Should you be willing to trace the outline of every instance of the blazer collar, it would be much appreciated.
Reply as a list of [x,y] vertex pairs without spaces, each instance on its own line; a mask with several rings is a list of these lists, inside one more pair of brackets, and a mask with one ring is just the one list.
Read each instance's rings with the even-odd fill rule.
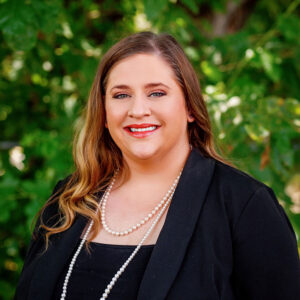
[[192,235],[203,204],[213,175],[215,163],[213,159],[202,156],[198,150],[193,149],[187,160],[167,214],[165,222],[152,253],[141,283],[137,299],[140,300],[155,300],[166,299],[167,294],[179,270]]
[[[213,174],[215,162],[213,159],[206,158],[195,149],[193,149],[188,157],[168,211],[164,225],[154,248],[141,283],[137,300],[154,300],[165,299],[169,289],[179,270],[187,247],[190,240],[208,189]],[[79,215],[71,228],[61,234],[57,235],[48,249],[39,259],[31,281],[29,293],[29,299],[37,299],[50,300],[58,278],[63,269],[69,262],[77,244],[78,244],[80,236],[86,224],[86,219]]]

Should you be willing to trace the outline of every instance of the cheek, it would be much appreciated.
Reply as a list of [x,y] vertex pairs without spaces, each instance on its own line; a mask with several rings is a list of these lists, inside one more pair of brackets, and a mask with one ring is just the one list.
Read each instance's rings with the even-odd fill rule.
[[108,127],[113,127],[117,125],[118,123],[122,122],[123,118],[122,116],[123,116],[122,110],[119,108],[118,108],[111,106],[107,106],[106,109],[106,123]]
[[113,140],[117,139],[119,132],[122,127],[124,121],[122,108],[120,105],[116,105],[116,103],[111,102],[110,99],[107,99],[105,105],[105,117],[106,123],[105,121],[105,126],[109,132],[111,137],[113,138]]
[[178,124],[179,125],[188,121],[188,114],[186,108],[185,102],[181,99],[177,99],[176,104],[175,103],[169,111],[169,117],[174,120],[174,122]]

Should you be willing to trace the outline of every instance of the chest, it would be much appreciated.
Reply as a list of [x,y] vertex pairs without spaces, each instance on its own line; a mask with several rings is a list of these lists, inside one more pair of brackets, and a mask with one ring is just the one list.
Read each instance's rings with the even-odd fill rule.
[[[147,237],[143,244],[146,245],[151,245],[155,244],[164,225],[170,204],[171,199],[164,201],[159,193],[153,194],[133,196],[130,197],[125,194],[120,195],[119,193],[111,195],[105,206],[101,206],[101,217],[102,221],[97,234],[92,240],[94,242],[106,244],[129,245],[138,245],[147,233]],[[109,230],[120,233],[121,234],[112,234]]]
[[[135,248],[135,246],[126,246],[91,243],[89,251],[82,249],[79,254],[73,268],[72,274],[68,282],[67,293],[67,299],[79,300],[86,299],[99,299],[116,272],[120,267],[129,257]],[[128,265],[119,280],[117,280],[109,294],[109,300],[128,299],[137,299],[138,290],[145,270],[154,246],[149,246],[143,246],[135,257],[133,262]],[[68,271],[68,266],[65,267],[58,278],[52,298],[54,300],[59,300],[62,292],[65,278]]]
[[[99,231],[96,236],[92,240],[92,242],[107,244],[118,245],[136,245],[140,243],[140,242],[149,230],[155,218],[154,217],[144,224],[138,229],[134,230],[129,234],[121,236],[112,235],[105,230],[101,224]],[[107,221],[109,228],[115,231],[123,231],[133,227],[143,219],[136,216],[129,216],[130,221],[124,219],[120,222],[119,218],[113,218]],[[157,240],[165,222],[167,211],[167,209],[161,217],[153,228],[145,241],[142,245],[152,245],[156,244]]]

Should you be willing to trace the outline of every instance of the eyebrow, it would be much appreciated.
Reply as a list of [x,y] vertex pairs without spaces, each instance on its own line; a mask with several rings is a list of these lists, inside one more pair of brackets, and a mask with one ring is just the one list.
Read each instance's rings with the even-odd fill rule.
[[[156,83],[149,83],[145,85],[144,84],[144,88],[151,88],[159,86],[163,86],[169,89],[171,88],[165,84],[161,83],[162,82],[158,82]],[[114,89],[129,89],[131,88],[127,85],[121,84],[122,85],[117,85],[112,87],[110,90],[111,92]]]

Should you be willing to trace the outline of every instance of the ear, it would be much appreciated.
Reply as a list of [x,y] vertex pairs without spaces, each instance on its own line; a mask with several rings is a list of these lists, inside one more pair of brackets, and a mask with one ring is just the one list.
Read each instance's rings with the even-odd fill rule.
[[195,119],[191,113],[189,113],[187,117],[188,122],[190,123],[194,121]]

